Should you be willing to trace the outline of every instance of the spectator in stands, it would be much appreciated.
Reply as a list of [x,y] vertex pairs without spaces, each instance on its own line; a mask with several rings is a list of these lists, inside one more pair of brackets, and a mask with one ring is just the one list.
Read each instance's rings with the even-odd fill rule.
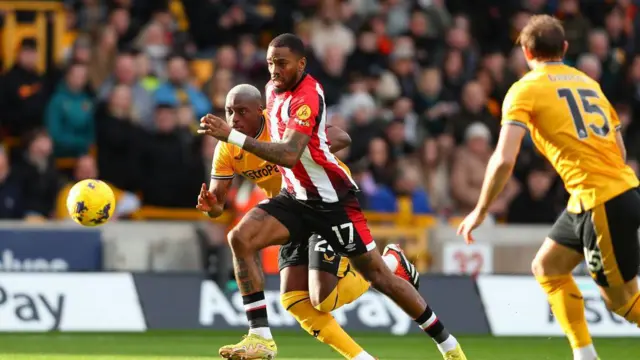
[[[238,70],[242,77],[247,79],[247,81],[253,84],[266,84],[270,78],[266,64],[264,60],[266,57],[266,52],[263,50],[258,48],[254,36],[246,35],[241,37],[238,47],[238,55],[240,60],[237,65]],[[235,83],[240,83],[237,79]]]
[[120,8],[120,7],[112,10],[109,15],[108,25],[114,29],[117,35],[118,49],[127,49],[136,36],[139,30],[134,21],[133,23],[129,11],[125,8]]
[[[60,66],[47,70],[48,76],[47,75],[48,87],[48,93],[53,93],[60,81],[62,81],[67,71],[68,65],[75,63],[81,63],[89,65],[91,60],[91,42],[89,36],[79,36],[75,41],[65,61]],[[88,84],[87,91],[93,91]]]
[[42,116],[48,100],[47,88],[45,78],[38,72],[38,55],[36,41],[30,37],[21,42],[15,65],[5,74],[0,79],[0,110],[1,116],[0,125],[5,128],[8,133],[14,136],[21,136],[35,127],[42,125]]
[[584,53],[586,54],[582,54],[578,57],[576,67],[581,71],[594,80],[600,83],[602,72],[600,63],[595,55],[588,53]]
[[329,46],[336,46],[340,48],[343,54],[350,54],[353,50],[355,46],[355,37],[352,31],[339,21],[339,7],[336,1],[323,1],[320,5],[319,11],[311,24],[310,35],[311,33],[311,45],[313,53],[316,57],[321,59],[325,57],[325,52]]
[[176,107],[183,104],[190,104],[193,108],[198,119],[211,111],[211,104],[204,94],[190,84],[189,73],[186,60],[183,56],[177,55],[173,55],[168,60],[168,81],[160,85],[155,94],[155,98],[158,103],[170,104]]
[[393,187],[385,186],[379,186],[374,194],[369,197],[369,209],[374,211],[383,212],[398,212],[402,206],[406,206],[403,202],[405,199],[411,206],[411,211],[415,214],[427,214],[432,212],[427,193],[422,187],[422,182],[419,169],[417,165],[410,162],[405,162],[398,165],[394,178]]
[[103,101],[107,100],[116,85],[125,85],[131,89],[133,112],[140,121],[142,125],[148,128],[153,128],[154,96],[147,91],[140,81],[140,77],[137,71],[136,60],[133,54],[129,53],[120,53],[116,59],[114,73],[103,84],[99,90],[98,95],[98,100]]
[[139,174],[140,165],[136,155],[140,149],[139,142],[143,135],[133,104],[134,98],[130,87],[123,85],[116,85],[111,93],[108,102],[100,104],[96,112],[96,143],[99,150],[97,155],[98,167],[101,178],[121,189],[131,191],[137,190],[139,177],[144,174]]
[[509,207],[507,218],[507,222],[512,223],[543,224],[553,224],[557,217],[557,209],[554,190],[552,186],[554,182],[555,174],[549,170],[544,161],[539,161],[530,168],[525,183],[521,186]]
[[135,57],[136,70],[139,80],[140,85],[150,94],[154,94],[160,84],[160,80],[152,70],[151,65],[149,58],[147,54],[143,52],[139,52]]
[[344,115],[349,118],[348,132],[352,140],[349,150],[348,162],[351,163],[358,161],[365,157],[369,149],[369,144],[373,138],[382,135],[380,124],[372,119],[376,110],[376,105],[374,99],[361,87],[365,86],[363,82],[359,82],[359,84],[353,83],[351,86],[354,92],[344,98],[341,110]]
[[458,106],[453,100],[453,96],[442,88],[441,72],[436,68],[426,68],[421,74],[418,83],[418,91],[414,99],[414,109],[420,117],[420,125],[424,130],[428,136],[437,137],[444,133],[446,125],[445,119],[455,114],[458,110]]
[[96,27],[104,23],[107,17],[107,6],[102,1],[96,0],[82,0],[82,6],[78,6],[79,8],[77,12],[78,21],[77,22],[80,29],[89,32],[96,30]]
[[95,179],[100,178],[107,182],[113,191],[116,201],[116,208],[113,216],[110,220],[129,216],[140,208],[141,204],[140,199],[133,193],[122,190],[99,175],[95,160],[92,156],[84,156],[79,158],[74,169],[72,181],[68,182],[58,193],[56,202],[55,215],[56,219],[61,220],[70,219],[66,205],[66,200],[72,186],[79,181],[89,179]]
[[[463,73],[464,78],[471,78],[479,62],[479,54],[477,49],[473,45],[471,41],[471,36],[468,29],[460,26],[456,27],[455,26],[449,30],[446,36],[446,44],[449,49],[457,51],[460,53],[461,57]],[[463,16],[464,21],[468,23],[468,18]]]
[[443,73],[443,88],[454,97],[455,101],[460,101],[461,97],[462,89],[468,80],[466,76],[465,71],[462,52],[458,50],[449,50],[444,54]]
[[8,157],[4,148],[0,147],[0,219],[21,219],[24,215],[24,196],[23,185],[21,180],[11,168]]
[[422,140],[424,134],[421,127],[419,127],[419,120],[417,115],[413,110],[413,103],[411,99],[406,97],[400,97],[394,101],[393,105],[390,111],[387,112],[387,119],[391,121],[397,121],[402,122],[405,126],[404,141],[411,146],[407,151],[408,153],[414,151]]
[[224,113],[226,96],[236,83],[234,80],[234,73],[228,69],[216,69],[210,81],[206,84],[204,88],[207,98],[211,103],[214,111],[218,111],[220,113]]
[[146,205],[172,207],[193,208],[192,195],[197,192],[205,177],[200,148],[200,139],[189,129],[179,126],[176,107],[172,104],[159,103],[156,108],[156,131],[148,136],[140,155],[141,179],[143,198]]
[[[484,123],[478,122],[472,124],[466,129],[464,137],[464,146],[457,149],[453,163],[451,174],[451,186],[452,196],[457,206],[457,211],[461,213],[466,213],[472,211],[476,204],[479,197],[486,168],[492,152],[491,144],[492,142],[492,135],[488,127]],[[502,214],[506,212],[509,199],[513,191],[513,185],[511,182],[499,196],[490,210],[491,214]]]
[[450,214],[453,208],[453,201],[451,197],[450,182],[450,166],[447,155],[448,149],[441,150],[437,140],[433,138],[426,139],[419,154],[422,168],[424,189],[430,196],[430,203],[435,212],[447,215]]
[[399,96],[410,98],[414,98],[417,94],[416,72],[415,55],[415,51],[411,42],[405,42],[400,46],[396,46],[390,56],[390,73],[394,78],[400,88],[400,92]]
[[150,63],[151,72],[160,78],[166,78],[167,72],[167,58],[171,50],[167,39],[164,35],[163,27],[159,24],[155,23],[150,23],[141,31],[136,41],[136,47],[148,56]]
[[117,55],[117,36],[115,30],[112,28],[107,26],[102,28],[97,39],[94,41],[94,45],[91,54],[91,60],[89,64],[89,73],[90,79],[89,83],[92,89],[96,91],[100,88],[102,84],[110,75],[113,69],[115,63],[115,59]]
[[[216,70],[228,70],[232,72],[237,71],[239,67],[238,62],[238,55],[236,49],[232,46],[226,45],[218,48],[215,55],[214,64]],[[244,78],[240,77],[239,82],[246,80]],[[260,60],[264,63],[264,58]],[[213,82],[213,78],[209,80]],[[239,75],[242,76],[242,74]]]
[[605,18],[605,29],[608,35],[611,48],[617,51],[621,51],[624,53],[630,53],[633,49],[633,43],[630,41],[632,36],[629,36],[629,29],[625,28],[625,14],[621,8],[616,7],[608,12]]
[[87,65],[76,63],[69,67],[64,81],[59,84],[51,100],[46,109],[45,120],[48,131],[54,141],[54,153],[56,157],[76,157],[87,154],[94,140],[94,120],[93,115],[94,109],[93,100],[85,91],[88,79]]
[[591,54],[586,53],[579,56],[581,57],[588,56],[594,56],[595,60],[599,61],[601,76],[599,81],[603,91],[612,102],[621,97],[617,88],[621,79],[619,78],[623,70],[623,64],[625,56],[624,52],[620,49],[612,50],[610,45],[610,41],[607,33],[603,30],[594,30],[589,34],[588,41],[588,46]]
[[591,27],[589,21],[581,13],[579,0],[559,0],[558,10],[565,30],[566,41],[571,45],[567,51],[566,56],[567,60],[575,63],[577,56],[587,50],[587,44],[586,37],[583,35],[588,33]]
[[389,157],[389,148],[387,143],[382,137],[377,137],[372,139],[369,143],[368,159],[369,163],[369,171],[373,179],[376,184],[391,186],[393,177],[393,164]]
[[411,14],[409,29],[405,35],[411,37],[416,47],[416,59],[420,66],[431,66],[435,65],[437,60],[436,57],[440,40],[432,33],[436,30],[434,29],[430,29],[426,14],[420,10],[414,10]]
[[328,107],[338,104],[341,95],[345,90],[347,86],[347,80],[345,76],[345,64],[346,58],[341,47],[334,45],[328,45],[324,52],[319,69],[309,72],[323,85],[325,102]]
[[463,87],[462,99],[460,111],[458,114],[452,116],[447,122],[447,132],[456,139],[456,144],[463,144],[466,140],[466,132],[468,127],[474,123],[482,123],[490,130],[491,139],[497,139],[500,129],[499,121],[491,115],[487,107],[487,96],[478,82],[474,81],[470,81]]
[[53,213],[55,200],[60,184],[60,175],[56,169],[53,156],[53,145],[52,140],[44,130],[37,129],[26,135],[26,149],[20,160],[15,166],[24,187],[25,201],[24,209],[28,219],[37,220],[42,220],[50,217]]
[[415,151],[415,147],[410,144],[406,137],[407,130],[406,129],[406,125],[403,119],[394,119],[387,124],[385,131],[385,137],[387,141],[389,149],[389,156],[392,161],[395,161],[411,154]]
[[347,60],[346,69],[347,73],[352,74],[359,74],[360,76],[364,76],[372,74],[380,74],[385,67],[386,61],[385,56],[378,51],[377,37],[370,27],[364,27],[358,35],[357,46],[353,52],[349,56]]

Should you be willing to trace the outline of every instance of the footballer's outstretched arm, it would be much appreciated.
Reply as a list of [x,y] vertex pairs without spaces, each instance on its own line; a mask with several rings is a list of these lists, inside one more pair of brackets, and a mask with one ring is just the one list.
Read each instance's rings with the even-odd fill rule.
[[351,145],[351,139],[348,133],[337,127],[332,126],[327,124],[326,130],[327,136],[330,143],[330,152],[335,153]]
[[519,152],[522,140],[527,130],[521,126],[510,124],[505,124],[501,130],[497,146],[488,163],[480,196],[476,208],[480,213],[486,214],[491,204],[498,196],[502,191],[510,178]]
[[254,138],[247,137],[242,148],[263,159],[275,164],[289,168],[295,167],[310,140],[309,136],[293,129],[287,128],[284,133],[282,141],[274,142],[268,142],[260,141]]

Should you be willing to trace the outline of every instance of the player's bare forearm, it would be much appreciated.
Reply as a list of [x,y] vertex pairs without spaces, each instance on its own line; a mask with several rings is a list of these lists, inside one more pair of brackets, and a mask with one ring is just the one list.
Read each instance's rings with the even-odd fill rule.
[[292,168],[299,160],[310,139],[307,135],[291,129],[287,129],[284,134],[282,142],[268,142],[260,141],[254,138],[247,137],[242,148],[271,163],[285,167]]
[[232,179],[218,179],[212,177],[209,185],[209,190],[216,198],[216,203],[211,206],[211,210],[206,214],[211,218],[216,218],[222,215],[224,211],[224,205],[226,201],[226,197],[229,189],[232,183]]
[[514,163],[506,160],[498,154],[494,154],[489,161],[486,172],[480,196],[476,208],[482,213],[486,213],[491,204],[503,190],[510,178],[514,167]]
[[331,153],[335,153],[351,145],[351,139],[348,133],[339,128],[329,125],[326,129],[328,139],[330,143],[330,149]]

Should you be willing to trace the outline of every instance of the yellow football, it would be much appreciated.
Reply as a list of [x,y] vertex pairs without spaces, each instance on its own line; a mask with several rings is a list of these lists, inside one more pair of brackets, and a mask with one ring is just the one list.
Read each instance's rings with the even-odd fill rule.
[[75,184],[71,189],[68,195],[66,204],[70,217],[77,223],[83,226],[92,227],[99,226],[107,222],[113,214],[116,206],[115,196],[111,188],[103,181],[91,179],[86,179]]

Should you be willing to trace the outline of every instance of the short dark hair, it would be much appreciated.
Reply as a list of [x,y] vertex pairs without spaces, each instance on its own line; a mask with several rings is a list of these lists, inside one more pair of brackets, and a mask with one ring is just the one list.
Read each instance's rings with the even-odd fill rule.
[[293,34],[289,33],[284,33],[276,37],[270,42],[269,46],[277,48],[280,47],[284,47],[289,48],[291,52],[299,56],[305,56],[305,46],[302,40],[297,36]]
[[534,58],[543,59],[561,58],[564,54],[565,33],[561,22],[557,19],[548,15],[536,15],[531,17],[529,21],[519,35],[517,42],[530,51]]

